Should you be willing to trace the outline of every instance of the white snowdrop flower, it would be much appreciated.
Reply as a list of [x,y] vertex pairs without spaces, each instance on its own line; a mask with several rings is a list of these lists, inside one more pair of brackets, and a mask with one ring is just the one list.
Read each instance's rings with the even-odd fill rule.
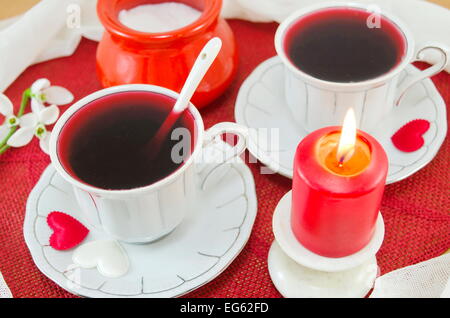
[[18,126],[20,122],[19,118],[14,115],[12,102],[5,95],[0,93],[0,114],[2,114],[5,118],[5,119],[2,125],[0,125],[0,142],[7,136],[10,131],[11,127]]
[[55,123],[59,116],[59,109],[55,104],[48,107],[44,106],[37,112],[32,112],[22,116],[20,119],[20,127],[10,138],[7,143],[9,146],[16,147],[22,147],[29,143],[35,135],[40,141],[40,146],[43,151],[48,154],[50,136],[51,132],[47,130],[46,126]]
[[38,113],[41,109],[42,110],[45,104],[58,105],[64,105],[72,102],[74,98],[73,94],[65,88],[60,86],[52,86],[49,80],[45,78],[42,78],[37,80],[32,84],[31,88],[31,108],[34,113]]

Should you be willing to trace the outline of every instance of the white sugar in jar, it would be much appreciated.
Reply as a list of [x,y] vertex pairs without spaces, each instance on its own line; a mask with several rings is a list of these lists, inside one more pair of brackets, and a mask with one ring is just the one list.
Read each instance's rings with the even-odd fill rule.
[[139,5],[127,10],[121,10],[119,14],[119,21],[127,27],[138,31],[150,33],[161,33],[176,30],[184,27],[194,22],[201,16],[202,12],[182,3],[172,2],[166,2],[164,3]]

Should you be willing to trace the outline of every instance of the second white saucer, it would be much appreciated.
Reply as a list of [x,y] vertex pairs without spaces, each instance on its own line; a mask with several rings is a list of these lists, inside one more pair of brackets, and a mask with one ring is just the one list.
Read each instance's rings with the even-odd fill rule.
[[[293,160],[296,148],[299,142],[307,135],[307,131],[295,121],[286,103],[284,93],[284,67],[279,57],[273,57],[259,65],[241,86],[235,107],[235,121],[250,128],[249,151],[260,161],[273,171],[290,178],[293,174]],[[446,104],[430,79],[425,79],[408,90],[402,101],[402,105],[398,108],[371,133],[382,145],[386,151],[389,159],[389,170],[387,180],[388,184],[402,180],[421,169],[433,159],[445,138],[447,129],[446,114]],[[414,152],[408,153],[398,150],[391,141],[391,137],[397,130],[410,121],[415,119],[424,119],[430,121],[430,128],[423,136],[425,143],[423,147]],[[420,71],[410,64],[400,76],[400,83]]]

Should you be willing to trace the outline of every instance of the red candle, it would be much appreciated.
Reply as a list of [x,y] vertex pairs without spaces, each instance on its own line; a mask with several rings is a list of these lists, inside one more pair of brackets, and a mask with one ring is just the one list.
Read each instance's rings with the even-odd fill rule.
[[317,130],[304,138],[297,148],[294,163],[291,218],[291,226],[296,237],[302,245],[314,253],[328,257],[344,257],[355,253],[367,245],[373,236],[383,193],[388,169],[388,160],[385,152],[381,145],[371,136],[352,127],[354,122],[349,124],[347,115],[342,132],[340,127],[328,127]]

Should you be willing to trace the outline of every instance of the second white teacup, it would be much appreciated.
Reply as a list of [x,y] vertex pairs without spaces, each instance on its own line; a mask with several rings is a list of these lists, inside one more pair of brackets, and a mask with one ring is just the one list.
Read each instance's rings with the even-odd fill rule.
[[[399,104],[404,93],[414,84],[443,70],[447,64],[448,54],[445,49],[437,45],[425,45],[416,50],[414,40],[408,29],[398,18],[387,12],[370,12],[367,6],[355,4],[332,3],[313,6],[295,12],[280,25],[275,35],[275,45],[277,53],[285,66],[285,94],[288,105],[296,121],[309,132],[326,126],[341,125],[348,108],[354,108],[357,120],[358,128],[370,132],[390,113],[394,106]],[[302,69],[294,62],[290,52],[291,38],[308,23],[312,24],[314,19],[327,19],[331,21],[341,13],[366,16],[365,21],[367,28],[389,28],[398,34],[398,45],[402,47],[398,55],[396,64],[387,71],[372,78],[362,80],[338,81],[321,78]],[[398,86],[400,73],[412,62],[420,58],[424,50],[437,50],[441,55],[441,61],[435,65],[413,76],[409,77]],[[314,36],[321,41],[327,41],[327,38],[321,38],[321,34],[315,31]],[[343,66],[341,65],[330,65],[323,61],[330,68]],[[349,50],[359,50],[356,45]],[[371,25],[378,21],[379,25]],[[303,43],[307,47],[309,43]]]

